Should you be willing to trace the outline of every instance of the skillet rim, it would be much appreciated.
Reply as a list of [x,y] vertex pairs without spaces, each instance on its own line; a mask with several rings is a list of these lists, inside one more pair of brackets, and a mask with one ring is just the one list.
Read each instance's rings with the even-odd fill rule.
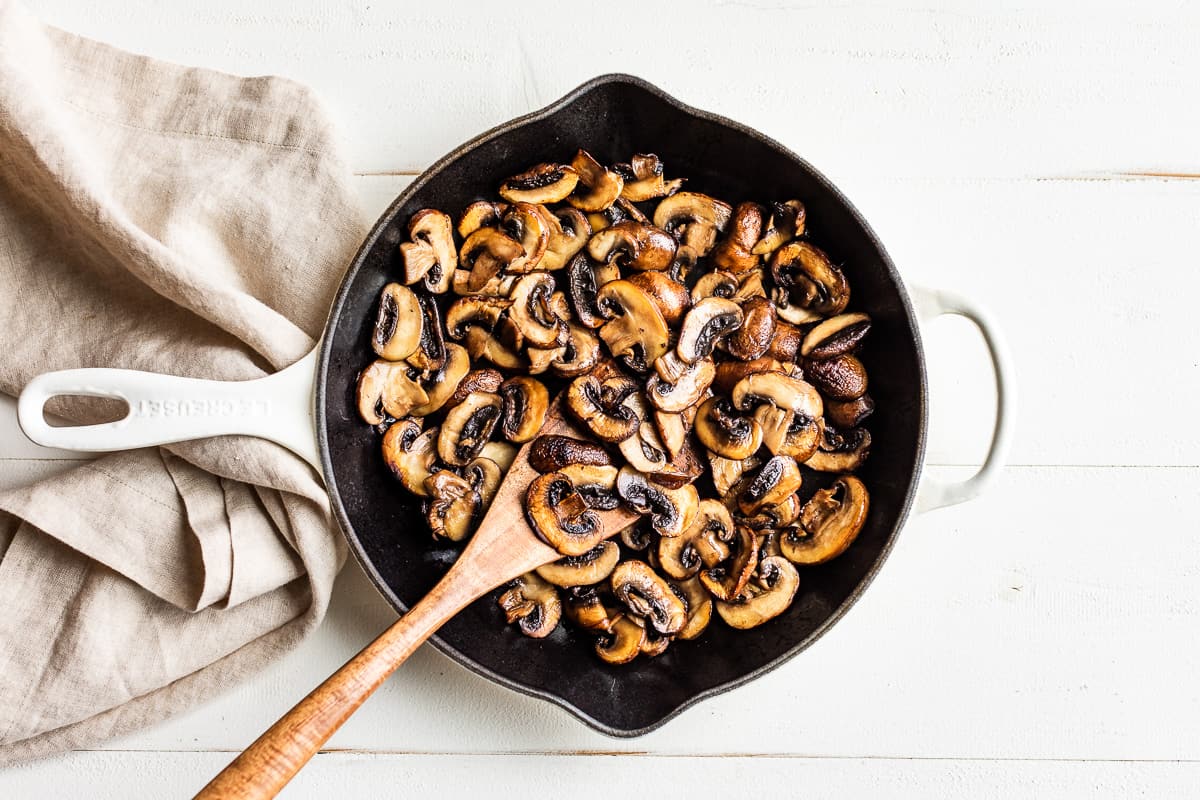
[[436,633],[428,640],[437,650],[474,673],[521,694],[550,702],[600,733],[617,738],[635,738],[654,731],[698,703],[737,688],[783,665],[816,642],[853,607],[875,578],[891,552],[911,510],[924,468],[928,418],[928,389],[924,349],[912,301],[892,259],[869,223],[838,187],[803,158],[773,138],[726,117],[687,105],[646,80],[625,73],[607,73],[589,80],[544,107],[504,122],[454,148],[415,178],[380,215],[347,268],[332,303],[321,341],[316,374],[314,415],[321,468],[335,519],[355,559],[384,599],[402,615],[410,608],[394,593],[367,556],[345,510],[335,476],[328,438],[326,391],[334,330],[339,322],[354,280],[377,240],[412,195],[437,176],[446,165],[468,151],[510,131],[548,118],[592,91],[610,84],[626,84],[640,89],[689,116],[724,126],[760,142],[795,162],[840,204],[863,230],[869,245],[877,251],[887,276],[895,286],[914,347],[919,383],[916,402],[919,410],[910,484],[880,553],[848,596],[810,633],[778,657],[741,676],[692,695],[652,723],[636,728],[624,728],[600,721],[552,691],[523,684],[497,672],[462,653]]

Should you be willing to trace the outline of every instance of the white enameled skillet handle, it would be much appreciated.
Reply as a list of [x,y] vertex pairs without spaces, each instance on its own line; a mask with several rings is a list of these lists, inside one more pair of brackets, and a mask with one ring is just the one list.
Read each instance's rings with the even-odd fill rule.
[[[313,413],[317,349],[276,374],[255,380],[226,382],[188,378],[125,369],[87,368],[52,372],[38,376],[25,387],[18,400],[18,421],[27,438],[43,446],[82,451],[117,451],[224,435],[247,435],[266,439],[287,447],[320,470]],[[120,420],[100,424],[58,427],[47,424],[43,407],[52,396],[76,395],[124,399],[130,412]]]
[[1004,464],[1010,446],[1016,409],[1016,382],[1007,347],[996,324],[987,311],[971,300],[951,292],[914,286],[911,295],[922,325],[939,316],[951,314],[966,317],[979,328],[989,353],[995,377],[997,396],[997,408],[991,444],[983,464],[977,473],[964,481],[950,482],[942,481],[926,475],[921,479],[916,498],[916,511],[920,513],[964,502],[978,496],[996,478]]

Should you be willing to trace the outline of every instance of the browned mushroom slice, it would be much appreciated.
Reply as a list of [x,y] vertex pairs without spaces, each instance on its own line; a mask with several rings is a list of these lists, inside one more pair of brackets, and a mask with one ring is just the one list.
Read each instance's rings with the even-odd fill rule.
[[620,197],[635,203],[667,196],[677,191],[683,183],[682,179],[665,180],[663,166],[659,158],[653,154],[635,154],[629,164],[617,164],[612,168],[625,179]]
[[637,384],[627,379],[612,379],[602,382],[592,374],[576,378],[570,385],[566,393],[566,403],[571,412],[597,437],[606,442],[620,442],[633,436],[639,423],[636,413],[623,402],[637,388]]
[[704,587],[718,600],[733,601],[742,593],[758,565],[758,539],[756,533],[750,528],[738,525],[735,530],[733,554],[729,560],[713,568],[702,570],[699,574],[699,578]]
[[569,465],[609,466],[613,463],[612,458],[604,448],[592,442],[559,435],[544,435],[536,438],[531,446],[528,457],[530,465],[541,474],[558,471]]
[[691,300],[686,286],[678,281],[671,278],[667,273],[659,271],[633,273],[627,280],[648,294],[654,301],[668,326],[677,326],[691,306]]
[[758,266],[760,258],[751,251],[759,240],[763,225],[763,214],[760,205],[750,202],[742,202],[734,210],[728,235],[712,250],[711,259],[716,268],[737,274],[751,270]]
[[619,268],[640,271],[666,270],[672,264],[677,246],[675,239],[661,229],[631,220],[626,220],[593,234],[588,243],[588,254],[594,261],[613,264]]
[[802,509],[802,504],[798,496],[794,494],[788,496],[778,503],[760,506],[752,516],[742,518],[742,523],[760,533],[786,527],[796,522]]
[[644,373],[669,349],[668,329],[661,313],[649,295],[626,280],[616,280],[603,285],[597,293],[597,305],[602,315],[608,320],[600,329],[599,334],[613,356],[635,372]]
[[563,607],[563,611],[568,620],[577,626],[588,631],[609,632],[611,628],[611,622],[608,612],[594,587],[572,587],[567,591]]
[[687,580],[676,582],[677,587],[687,606],[688,620],[684,627],[676,634],[676,638],[683,640],[692,640],[698,637],[706,628],[710,622],[713,604],[713,599],[696,576]]
[[509,624],[517,623],[519,628],[524,635],[534,638],[545,638],[558,626],[562,612],[562,604],[557,590],[534,573],[530,572],[513,581],[505,592],[498,598],[498,604],[505,613]]
[[603,230],[619,222],[624,221],[630,218],[626,210],[626,207],[620,204],[614,203],[614,204],[598,212],[594,212],[587,214],[588,222],[592,229],[593,233]]
[[624,181],[620,174],[606,168],[593,158],[587,151],[580,149],[574,158],[571,166],[579,174],[579,180],[574,193],[566,198],[568,203],[584,212],[598,212],[612,205],[620,195]]
[[730,626],[737,629],[751,629],[777,617],[791,606],[799,586],[799,575],[795,567],[784,558],[777,556],[761,559],[755,578],[748,583],[744,593],[734,602],[718,600],[714,603],[719,616]]
[[766,462],[751,476],[742,480],[737,498],[738,506],[742,513],[748,515],[755,513],[765,506],[778,504],[796,492],[801,486],[802,478],[798,465],[793,458],[786,456],[774,456]]
[[617,467],[580,464],[567,464],[558,470],[570,480],[575,488],[584,498],[589,508],[600,510],[611,510],[620,506],[620,498],[616,493]]
[[805,232],[806,210],[803,204],[798,200],[790,200],[783,203],[776,203],[771,205],[771,215],[768,221],[766,230],[761,238],[752,249],[753,254],[766,256],[771,254],[791,240]]
[[620,615],[610,623],[610,632],[598,637],[595,650],[602,660],[610,664],[618,665],[628,663],[639,655],[646,636],[646,630],[626,615]]
[[424,388],[409,377],[407,365],[379,359],[360,372],[357,387],[358,411],[367,424],[377,425],[385,421],[384,413],[396,419],[409,415],[429,398]]
[[479,327],[487,331],[493,330],[501,317],[511,304],[511,299],[498,297],[467,296],[462,297],[451,304],[446,313],[445,320],[446,335],[455,340],[461,340],[465,338],[470,327]]
[[777,455],[789,456],[802,463],[811,458],[818,450],[821,443],[825,428],[824,420],[820,418],[810,418],[801,414],[796,414],[792,419],[782,443],[779,445]]
[[734,388],[730,396],[735,407],[743,411],[754,410],[754,417],[762,429],[763,443],[773,454],[780,455],[788,444],[788,437],[797,429],[806,425],[817,426],[823,411],[821,397],[815,389],[803,380],[777,372],[765,372],[750,375],[740,381]]
[[802,511],[798,528],[787,531],[780,541],[781,551],[787,559],[797,564],[808,565],[823,563],[841,554],[852,544],[864,525],[869,509],[869,496],[866,488],[859,479],[849,475],[838,478],[830,488],[818,491],[805,505]]
[[585,247],[592,233],[591,226],[586,216],[577,209],[568,208],[553,212],[539,205],[550,231],[549,241],[545,252],[539,264],[539,268],[551,271],[561,269]]
[[479,392],[497,392],[504,380],[500,372],[491,368],[483,368],[469,371],[454,390],[442,407],[448,410],[460,404],[470,395]]
[[[842,271],[834,265],[823,251],[808,242],[797,240],[786,245],[774,253],[770,262],[773,277],[777,286],[786,289],[792,302],[801,308],[823,317],[839,314],[845,309],[850,297],[850,288]],[[805,320],[788,319],[789,322],[797,323]]]
[[[459,258],[460,268],[456,273],[453,283],[455,291],[461,294],[482,294],[490,282],[494,279],[515,260],[524,257],[525,253],[521,243],[496,228],[482,228],[469,235],[462,245]],[[466,274],[465,280],[459,280],[458,274]]]
[[839,429],[859,427],[875,410],[875,403],[869,393],[865,393],[859,397],[852,400],[838,400],[826,399],[824,404],[826,419]]
[[483,200],[471,203],[464,211],[457,226],[458,235],[464,240],[481,228],[498,226],[504,212],[507,208],[507,204]]
[[631,559],[617,565],[609,579],[614,596],[627,607],[630,613],[645,620],[659,633],[668,635],[676,633],[683,628],[687,621],[687,610],[682,599],[674,593],[670,585],[645,562]]
[[604,541],[591,550],[579,556],[567,557],[537,568],[536,573],[544,580],[556,586],[565,588],[598,584],[608,578],[616,567],[620,556],[618,544],[611,541]]
[[436,445],[439,429],[435,427],[423,432],[419,423],[411,420],[402,420],[393,424],[383,436],[382,451],[385,464],[408,491],[419,496],[426,496],[425,481],[431,475],[436,459]]
[[715,396],[705,401],[700,407],[694,425],[695,433],[702,444],[714,453],[728,459],[743,459],[755,454],[762,442],[762,428],[756,420],[740,416],[726,398]]
[[681,244],[677,247],[675,258],[672,264],[666,271],[667,275],[674,280],[682,283],[686,281],[695,269],[701,257],[695,248],[685,244]]
[[854,428],[841,433],[827,424],[817,451],[803,463],[807,466],[818,471],[846,473],[859,469],[866,460],[870,452],[871,437],[866,428]]
[[577,492],[569,479],[559,471],[538,476],[530,485],[526,495],[526,514],[531,525],[549,545],[565,556],[581,556],[596,546],[606,537],[597,514],[589,509],[583,496]]
[[710,464],[710,473],[714,486],[721,497],[728,497],[733,491],[735,486],[746,471],[756,468],[762,462],[756,457],[750,457],[742,459],[732,459],[723,457],[709,450],[707,454]]
[[452,274],[457,266],[458,260],[453,241],[452,223],[448,215],[433,209],[425,209],[414,214],[409,223],[409,241],[400,245],[405,284],[411,285],[421,281],[431,293],[443,293],[449,289]]
[[730,549],[728,543],[734,536],[734,524],[728,509],[717,500],[706,498],[700,500],[696,517],[686,531],[678,537],[660,537],[657,552],[661,569],[671,578],[686,579],[696,575],[701,568],[713,568],[730,556]]
[[447,352],[440,315],[437,304],[431,296],[420,294],[417,298],[420,309],[421,325],[418,346],[406,359],[409,364],[423,372],[438,371],[444,364],[447,357]]
[[479,327],[469,327],[465,338],[467,350],[473,360],[485,359],[501,369],[519,369],[524,367],[525,363],[520,354],[498,340],[491,332]]
[[699,498],[696,488],[690,483],[676,489],[665,488],[649,480],[646,475],[629,466],[621,468],[616,484],[617,492],[629,507],[641,514],[649,516],[652,528],[661,536],[668,537],[679,536],[690,527],[699,511]]
[[598,363],[602,354],[600,341],[590,330],[573,322],[568,322],[568,337],[566,343],[551,362],[551,367],[556,374],[563,377],[576,377],[592,370]]
[[501,197],[510,202],[522,202],[548,204],[558,202],[564,199],[574,191],[579,181],[579,175],[572,167],[558,164],[542,163],[509,178],[502,184],[499,190]]
[[717,342],[740,325],[743,319],[742,309],[734,302],[720,298],[705,298],[696,303],[688,312],[684,319],[675,351],[684,362],[693,363],[710,356]]
[[427,516],[427,521],[434,537],[457,542],[466,539],[471,532],[480,506],[480,498],[467,480],[449,471],[443,470],[432,474],[425,481],[425,489],[429,498]]
[[438,455],[445,463],[456,466],[464,466],[477,456],[490,438],[501,416],[504,402],[500,396],[492,393],[480,393],[471,396],[448,413],[441,427],[438,443]]
[[[678,413],[698,404],[704,397],[715,377],[716,369],[711,358],[703,358],[693,363],[686,363],[673,352],[669,352],[656,362],[656,373],[651,375],[647,382],[646,393],[651,403],[659,409],[668,412]],[[670,376],[671,380],[664,379],[664,373]]]
[[805,358],[813,360],[822,360],[850,353],[857,348],[870,329],[871,322],[868,315],[861,313],[847,313],[837,315],[818,324],[805,336],[801,345],[800,352]]
[[717,235],[725,230],[732,214],[732,206],[709,196],[693,192],[679,192],[659,202],[653,217],[654,224],[675,236],[681,242],[695,249],[700,257],[708,255],[715,243]]
[[504,382],[499,388],[498,394],[503,398],[503,408],[500,420],[500,431],[508,441],[519,444],[533,439],[544,425],[549,402],[549,395],[544,385],[535,379],[527,376],[516,376]]
[[712,297],[731,300],[739,287],[736,277],[727,272],[719,271],[712,271],[701,276],[696,282],[691,291],[691,300],[694,305],[702,300]]
[[725,350],[735,358],[745,361],[756,359],[764,356],[773,341],[776,324],[776,313],[772,304],[764,297],[754,297],[745,302],[742,306],[743,319],[741,325],[726,337],[722,343]]
[[388,283],[381,292],[372,339],[373,349],[379,357],[391,361],[402,361],[415,351],[420,344],[422,312],[416,295],[406,287],[396,283]]
[[480,512],[485,511],[490,505],[501,483],[506,468],[502,468],[499,463],[481,454],[470,462],[463,470],[463,475],[467,480],[480,499]]
[[750,361],[722,361],[717,364],[712,387],[715,393],[729,395],[740,381],[750,375],[766,372],[777,372],[789,375],[789,369],[795,365],[786,364],[768,356],[764,356]]
[[851,355],[843,355],[820,361],[805,361],[805,377],[825,395],[836,400],[852,400],[863,395],[867,389],[867,375],[865,367],[859,359]]
[[678,457],[688,443],[688,439],[698,406],[692,406],[682,412],[675,413],[654,409],[651,416],[656,431],[660,440],[663,444],[667,454],[672,460]]
[[510,297],[512,303],[507,312],[528,345],[541,348],[559,347],[566,344],[568,333],[566,322],[553,311],[550,298],[554,291],[554,279],[549,273],[539,272],[522,276],[514,286]]
[[543,217],[541,207],[528,203],[516,202],[506,211],[499,227],[502,232],[521,245],[523,253],[509,262],[506,269],[510,272],[520,274],[529,272],[540,267],[540,263],[547,249],[550,238],[550,229]]
[[[776,359],[781,362],[790,363],[796,360],[804,335],[800,328],[788,322],[777,318],[773,339],[764,356]],[[776,313],[778,318],[778,309]]]
[[646,629],[646,635],[640,647],[640,654],[651,658],[659,656],[667,650],[670,644],[676,636],[660,634],[642,618],[636,616],[632,618],[635,623]]
[[611,265],[592,262],[585,252],[581,252],[569,262],[567,274],[567,293],[579,322],[589,328],[600,328],[606,319],[598,305],[598,290],[607,283],[619,278],[619,271]]
[[427,399],[411,409],[411,414],[422,417],[427,416],[444,407],[470,369],[470,358],[466,349],[454,343],[446,343],[446,359],[442,366],[422,379],[421,385],[426,394]]

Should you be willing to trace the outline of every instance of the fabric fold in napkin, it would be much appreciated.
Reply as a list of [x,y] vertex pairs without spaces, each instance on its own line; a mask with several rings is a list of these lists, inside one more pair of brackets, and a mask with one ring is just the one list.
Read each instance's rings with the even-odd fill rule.
[[[268,375],[305,355],[320,334],[331,297],[365,230],[327,119],[309,90],[281,78],[243,78],[156,62],[44,26],[18,5],[0,0],[0,391],[14,396],[39,372],[86,366],[122,367],[213,379],[242,380]],[[149,724],[214,694],[295,645],[322,620],[344,552],[320,479],[310,466],[280,446],[248,437],[230,437],[108,455],[28,486],[0,492],[0,764],[90,744]],[[80,422],[87,408],[65,409]]]

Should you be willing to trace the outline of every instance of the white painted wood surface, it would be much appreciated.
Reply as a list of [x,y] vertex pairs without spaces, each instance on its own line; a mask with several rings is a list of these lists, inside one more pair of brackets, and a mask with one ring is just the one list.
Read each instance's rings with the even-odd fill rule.
[[[285,794],[296,798],[377,793],[458,797],[544,786],[595,797],[598,785],[705,788],[724,795],[752,786],[763,796],[1189,797],[1200,780],[1199,594],[1200,429],[1188,412],[1200,390],[1195,298],[1200,292],[1194,245],[1200,230],[1200,105],[1194,102],[1200,10],[1188,3],[1093,4],[1084,12],[1069,3],[847,2],[832,8],[785,2],[608,3],[596,18],[574,19],[562,3],[405,5],[313,0],[87,3],[76,0],[30,0],[45,20],[139,52],[246,74],[280,73],[313,85],[344,128],[364,208],[372,217],[424,166],[459,142],[502,120],[545,104],[595,73],[617,70],[643,75],[684,100],[757,126],[800,152],[838,183],[872,222],[908,281],[950,287],[987,302],[1004,325],[1019,369],[1022,401],[1012,464],[989,497],[911,521],[883,573],[852,612],[804,656],[742,689],[701,704],[649,737],[623,742],[596,735],[553,707],[494,686],[428,649],[420,651],[340,733]],[[251,681],[158,727],[109,744],[0,773],[0,797],[82,796],[103,798],[186,796],[268,723],[387,624],[393,614],[352,564],[341,577],[328,621],[307,644]],[[932,472],[963,475],[982,456],[994,400],[980,340],[966,323],[946,319],[929,330]],[[19,434],[11,400],[0,401],[0,487],[70,468],[79,455],[33,447]]]

